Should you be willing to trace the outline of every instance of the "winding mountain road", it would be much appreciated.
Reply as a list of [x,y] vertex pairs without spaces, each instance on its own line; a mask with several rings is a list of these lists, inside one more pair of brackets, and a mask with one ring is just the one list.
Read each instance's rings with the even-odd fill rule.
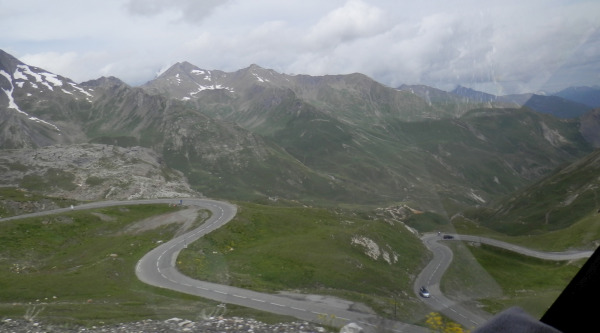
[[429,331],[423,327],[385,319],[371,313],[359,312],[353,308],[354,303],[331,297],[316,295],[280,295],[261,293],[245,289],[196,280],[181,274],[176,268],[176,259],[178,254],[188,244],[229,222],[235,215],[237,211],[236,206],[225,202],[206,199],[187,198],[181,199],[156,199],[121,201],[105,201],[79,205],[69,208],[63,208],[50,211],[44,211],[1,219],[3,221],[54,214],[76,210],[84,210],[112,206],[146,204],[178,204],[182,199],[184,205],[191,205],[210,210],[213,215],[199,227],[162,244],[149,252],[138,261],[135,270],[137,276],[141,281],[154,286],[173,290],[225,303],[234,304],[298,318],[303,320],[340,327],[353,322],[358,324],[367,332],[374,332],[384,330],[395,332],[407,332],[424,333]]
[[440,289],[440,282],[444,273],[449,266],[453,258],[453,253],[451,249],[438,241],[463,241],[481,243],[490,245],[540,259],[557,261],[581,259],[590,257],[594,251],[542,252],[493,239],[477,236],[454,234],[445,234],[453,237],[450,239],[443,239],[441,234],[428,233],[420,237],[426,247],[433,253],[434,257],[426,267],[420,273],[415,281],[413,288],[416,295],[419,296],[419,287],[426,286],[430,293],[430,298],[424,298],[420,297],[423,302],[436,311],[440,312],[457,322],[468,328],[477,327],[486,322],[491,316],[490,314],[479,310],[469,308],[444,296]]
[[[236,206],[225,202],[206,199],[186,198],[184,199],[157,199],[122,201],[105,201],[79,205],[72,207],[40,212],[0,219],[2,221],[53,214],[70,211],[123,205],[167,203],[176,204],[183,200],[184,205],[192,205],[210,210],[213,215],[199,227],[162,244],[149,252],[137,263],[135,271],[138,278],[148,284],[210,299],[225,303],[235,304],[279,314],[291,316],[304,320],[340,327],[352,322],[359,324],[369,333],[384,329],[393,332],[429,332],[424,327],[383,319],[371,313],[359,312],[353,308],[354,303],[330,297],[315,295],[290,295],[261,293],[245,289],[196,280],[181,274],[176,268],[176,259],[180,251],[192,242],[229,222],[237,212]],[[434,255],[433,259],[420,273],[414,283],[414,291],[417,296],[420,286],[427,286],[431,294],[430,298],[419,298],[431,308],[444,314],[466,327],[471,328],[480,326],[490,318],[490,314],[468,308],[445,297],[439,289],[441,278],[452,261],[453,253],[449,248],[438,241],[443,239],[437,234],[425,234],[421,239],[425,245]],[[464,235],[452,235],[454,240],[484,243],[546,260],[571,260],[589,257],[594,252],[540,252],[488,238]]]
[[352,303],[316,295],[300,295],[290,296],[261,293],[245,289],[202,281],[196,280],[181,274],[176,268],[176,259],[180,251],[188,244],[208,233],[222,226],[234,217],[237,210],[235,206],[228,203],[204,199],[185,199],[185,205],[193,205],[208,209],[212,212],[211,216],[203,225],[192,231],[171,240],[159,246],[148,253],[139,261],[136,267],[136,273],[139,279],[148,284],[210,299],[226,303],[234,304],[279,314],[295,317],[304,320],[323,323],[334,326],[340,327],[352,322],[356,323],[370,331],[384,327],[395,332],[428,332],[424,328],[403,323],[386,320],[369,313],[364,313],[351,310]]

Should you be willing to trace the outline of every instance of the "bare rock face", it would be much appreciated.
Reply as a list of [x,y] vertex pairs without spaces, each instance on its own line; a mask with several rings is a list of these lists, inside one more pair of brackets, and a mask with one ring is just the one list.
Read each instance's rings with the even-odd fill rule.
[[199,194],[192,190],[181,172],[168,168],[154,151],[140,147],[123,148],[115,146],[96,144],[82,144],[65,146],[50,146],[34,149],[0,150],[0,183],[4,186],[14,186],[47,195],[80,200],[101,200],[110,199],[117,200],[130,199],[199,196]]
[[585,139],[589,142],[596,148],[600,148],[600,107],[587,113],[581,117],[580,122],[580,130]]

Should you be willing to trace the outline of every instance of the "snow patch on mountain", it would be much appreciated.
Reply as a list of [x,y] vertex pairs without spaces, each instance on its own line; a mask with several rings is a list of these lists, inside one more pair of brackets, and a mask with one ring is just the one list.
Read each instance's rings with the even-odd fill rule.
[[52,91],[54,90],[52,86],[47,82],[46,81],[42,81],[41,84],[45,86],[50,90]]
[[[58,87],[63,86],[63,81],[59,79],[56,74],[46,72],[38,73],[34,72],[29,66],[21,64],[22,65],[18,65],[13,75],[15,80],[20,80],[29,81],[29,77],[34,77],[35,81],[45,86],[50,90],[53,91],[53,87]],[[32,82],[32,87],[37,88],[38,86]]]
[[72,91],[65,89],[66,86],[68,88],[67,84],[77,91],[87,96],[86,99],[91,102],[90,98],[94,97],[89,92],[80,87],[75,83],[62,80],[55,74],[47,72],[36,72],[29,66],[22,64],[18,65],[12,76],[15,81],[13,84],[20,88],[24,87],[26,82],[29,82],[30,86],[35,89],[39,89],[41,84],[53,92],[55,87],[60,87],[62,92],[67,94],[74,95]]
[[50,83],[56,87],[59,87],[63,85],[63,82],[57,78],[57,75],[55,74],[44,72],[42,72],[41,75],[43,75],[46,81]]
[[[12,80],[9,79],[13,85],[23,89],[27,81],[33,89],[39,89],[41,84],[53,92],[55,87],[60,87],[62,92],[74,96],[73,91],[66,90],[65,82],[77,91],[85,95],[88,102],[91,102],[92,95],[87,91],[71,82],[66,82],[62,80],[55,74],[47,72],[37,72],[26,64],[19,64],[16,68],[12,76]],[[31,94],[26,95],[31,97]]]
[[[189,94],[192,98],[193,97],[197,94],[205,90],[226,90],[233,93],[235,89],[228,87],[220,85],[222,84],[212,85],[203,85],[196,83],[198,86],[198,90],[194,91]],[[190,98],[185,97],[181,100],[186,100]]]
[[[89,99],[94,97],[93,96],[93,95],[87,91],[80,87],[74,83],[69,83],[73,88],[86,95],[88,97],[86,98],[89,102],[93,102]],[[91,91],[93,91],[93,89],[88,89]]]
[[[15,71],[15,79],[19,79],[28,80],[28,79],[27,75],[31,76],[35,78],[36,82],[42,82],[43,80],[41,75],[32,71],[29,66],[25,65],[17,65],[17,69]],[[21,73],[19,70],[20,68],[22,71]]]
[[212,75],[210,71],[198,70],[194,69],[196,70],[192,70],[191,73],[192,74],[199,76],[200,75],[206,74],[203,79],[206,81],[212,81]]
[[263,78],[257,74],[256,73],[252,73],[252,75],[256,78],[258,82],[271,82],[267,79]]
[[16,110],[17,112],[26,116],[30,120],[50,126],[60,132],[60,130],[57,126],[53,124],[36,117],[31,116],[27,113],[21,110],[14,100],[13,94],[14,88],[13,81],[11,75],[3,70],[0,70],[0,75],[4,76],[7,79],[11,86],[10,89],[1,88],[7,96],[8,100],[8,108]]
[[17,110],[20,113],[26,113],[22,111],[21,111],[18,106],[15,102],[12,94],[14,90],[14,87],[12,83],[12,77],[8,73],[3,70],[0,70],[0,75],[4,76],[9,82],[11,85],[11,89],[9,90],[2,88],[3,92],[4,91],[8,98],[8,108]]

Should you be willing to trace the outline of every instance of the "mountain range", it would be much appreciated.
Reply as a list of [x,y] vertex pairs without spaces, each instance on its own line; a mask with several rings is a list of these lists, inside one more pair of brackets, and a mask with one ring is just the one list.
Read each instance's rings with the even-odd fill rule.
[[27,151],[49,146],[69,146],[90,143],[126,148],[139,147],[153,151],[161,168],[183,173],[192,189],[205,195],[228,199],[257,200],[281,198],[312,204],[364,204],[382,206],[405,203],[416,208],[450,215],[468,206],[483,205],[516,191],[550,173],[558,167],[584,157],[600,145],[598,111],[584,99],[572,100],[562,96],[527,95],[498,97],[460,87],[450,93],[426,86],[387,87],[362,74],[316,76],[283,74],[255,65],[233,72],[202,69],[187,62],[178,63],[141,87],[131,87],[113,76],[80,83],[22,62],[0,50],[0,159],[9,159],[1,150]]

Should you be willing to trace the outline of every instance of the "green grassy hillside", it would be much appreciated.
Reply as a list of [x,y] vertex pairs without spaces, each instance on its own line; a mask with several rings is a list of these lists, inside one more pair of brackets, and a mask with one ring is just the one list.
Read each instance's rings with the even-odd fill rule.
[[[68,329],[69,323],[91,325],[148,319],[165,319],[176,317],[199,319],[203,313],[208,314],[217,307],[214,302],[146,285],[137,279],[134,269],[136,262],[159,242],[171,239],[180,225],[172,224],[137,234],[123,232],[129,224],[145,218],[171,212],[178,209],[167,205],[145,205],[141,206],[127,206],[71,212],[64,214],[10,221],[0,223],[0,293],[0,317],[17,318],[37,314],[36,319],[60,324]],[[250,316],[265,320],[283,320],[283,318],[229,305],[227,312],[232,315]]]
[[[597,190],[599,186],[600,151],[595,151],[575,162],[558,169],[549,176],[517,192],[494,206],[487,208],[471,209],[451,220],[458,233],[485,236],[530,248],[547,251],[594,250],[600,245],[600,217]],[[530,258],[492,247],[452,244],[456,257],[443,281],[443,288],[450,296],[461,297],[467,295],[469,299],[482,304],[487,311],[496,313],[510,306],[520,306],[536,317],[541,316],[576,274],[586,260],[555,262]]]
[[581,218],[566,228],[533,235],[526,234],[522,235],[508,235],[480,225],[460,217],[453,220],[453,225],[458,233],[474,235],[479,235],[501,240],[531,248],[546,251],[588,250],[593,250],[600,246],[600,215],[594,212]]
[[459,299],[470,299],[470,302],[482,305],[484,310],[493,314],[500,312],[511,306],[519,306],[536,318],[540,318],[551,305],[583,265],[585,259],[574,261],[554,262],[524,256],[508,251],[484,245],[478,246],[465,246],[458,244],[450,244],[455,254],[455,259],[442,281],[442,290],[449,296]]
[[[235,220],[188,247],[179,258],[179,268],[189,276],[267,292],[287,291],[333,295],[365,304],[384,316],[392,317],[396,312],[403,320],[416,321],[428,312],[412,293],[412,280],[430,258],[420,240],[400,224],[379,220],[364,212],[290,206],[282,202],[272,205],[241,203]],[[134,269],[136,262],[148,251],[159,243],[171,239],[181,226],[175,223],[140,232],[127,231],[130,225],[146,218],[171,212],[180,209],[166,205],[138,205],[98,209],[10,221],[0,223],[0,268],[4,273],[0,277],[0,316],[21,317],[32,311],[40,311],[38,318],[58,323],[83,323],[88,325],[153,318],[163,319],[176,316],[194,319],[216,306],[213,302],[148,286],[137,280]],[[228,314],[249,316],[268,321],[278,317],[235,306],[228,306]]]
[[[471,210],[464,215],[468,218],[488,228],[511,236],[528,235],[540,235],[562,230],[565,235],[570,235],[570,231],[588,228],[596,234],[593,220],[597,221],[600,202],[598,190],[600,183],[598,176],[600,172],[600,151],[597,150],[575,162],[556,170],[553,174],[530,186],[521,190],[495,206],[487,209]],[[572,243],[576,246],[584,246],[598,238],[582,237],[581,240],[587,240],[587,244]],[[576,233],[581,235],[581,230]]]
[[[384,314],[392,315],[390,304],[395,298],[399,308],[404,309],[403,317],[407,319],[422,308],[411,293],[413,279],[430,257],[420,240],[400,224],[391,225],[380,220],[375,220],[350,212],[302,207],[268,206],[242,203],[234,220],[222,228],[208,235],[181,252],[178,268],[189,276],[251,289],[273,292],[284,290],[295,290],[306,293],[330,294],[365,303]],[[378,248],[371,257],[366,254],[367,248],[360,243],[368,240]]]

